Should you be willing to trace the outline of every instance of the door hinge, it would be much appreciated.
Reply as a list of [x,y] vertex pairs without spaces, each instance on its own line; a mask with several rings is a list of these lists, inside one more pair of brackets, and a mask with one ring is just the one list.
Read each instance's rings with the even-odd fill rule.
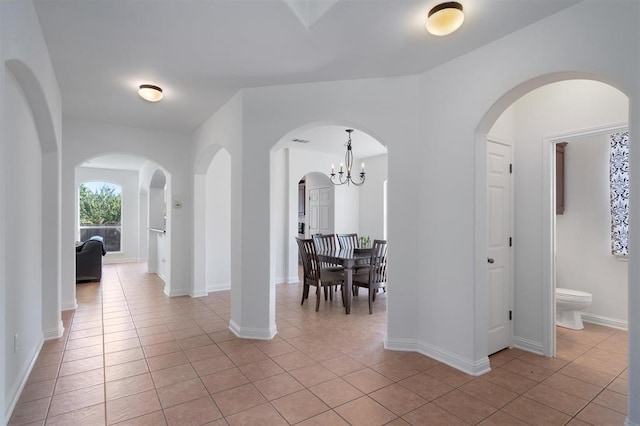
[[510,174],[513,173],[513,165],[511,162],[509,165],[509,172]]
[[512,237],[509,237],[509,247],[512,247]]
[[510,309],[509,314],[509,319],[511,322],[512,318],[512,312]]

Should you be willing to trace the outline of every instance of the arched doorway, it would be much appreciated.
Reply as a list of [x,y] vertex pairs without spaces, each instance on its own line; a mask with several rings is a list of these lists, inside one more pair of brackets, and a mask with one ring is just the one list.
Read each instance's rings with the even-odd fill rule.
[[[147,272],[157,274],[164,282],[164,292],[171,296],[171,220],[174,208],[168,201],[172,199],[171,182],[171,175],[166,169],[148,158],[124,153],[105,153],[83,161],[75,168],[74,179],[76,198],[75,205],[78,206],[78,190],[82,182],[91,181],[102,181],[115,183],[120,186],[122,199],[121,248],[116,251],[108,251],[103,263],[121,263],[142,262],[147,264]],[[74,230],[75,241],[81,239],[78,225]],[[74,209],[76,218],[75,223],[79,225],[78,208]],[[72,292],[75,301],[75,285],[66,291]]]
[[[387,178],[387,148],[365,131],[353,125],[352,142],[354,164],[359,172],[364,161],[367,178],[363,186],[348,185],[334,186],[329,180],[332,163],[337,169],[344,158],[346,150],[345,145],[348,136],[345,131],[349,126],[321,123],[313,123],[291,131],[271,149],[271,215],[272,257],[272,283],[296,283],[298,279],[298,249],[294,238],[299,236],[300,224],[304,223],[304,234],[307,238],[317,231],[310,227],[308,209],[310,189],[326,188],[332,203],[329,219],[331,233],[354,233],[380,239],[384,238],[384,182]],[[305,193],[306,201],[303,215],[299,202],[300,181],[303,176],[312,176],[312,185],[305,179]]]
[[8,243],[0,251],[1,286],[0,307],[3,312],[3,322],[0,333],[0,347],[4,361],[0,369],[0,376],[4,378],[0,399],[0,407],[3,417],[13,409],[32,363],[34,353],[39,351],[43,340],[62,337],[63,327],[61,316],[60,275],[60,128],[55,116],[55,110],[50,110],[51,100],[37,77],[25,63],[15,58],[4,62],[3,101],[12,107],[5,110],[0,161],[5,183],[2,189],[0,238]]
[[195,297],[205,296],[208,292],[231,289],[231,236],[230,232],[231,214],[231,156],[227,150],[217,145],[212,145],[207,148],[198,161],[194,171],[194,192],[195,196],[193,245],[194,249],[193,266],[193,280],[191,295]]
[[[629,118],[627,97],[612,87],[596,81],[578,79],[592,77],[582,75],[568,76],[563,74],[543,77],[528,82],[514,89],[500,99],[485,116],[476,134],[477,149],[476,178],[479,183],[477,187],[476,236],[481,242],[476,248],[477,270],[476,280],[487,290],[478,295],[478,302],[489,309],[486,327],[479,336],[486,335],[494,325],[491,308],[493,288],[487,273],[487,248],[490,220],[486,195],[488,180],[487,139],[496,139],[514,147],[513,167],[514,201],[512,259],[513,273],[510,279],[515,283],[512,287],[513,337],[511,344],[529,351],[551,356],[555,356],[555,308],[556,242],[555,238],[556,220],[554,193],[555,143],[570,130],[589,130],[605,124],[619,124]],[[606,102],[612,97],[604,94],[612,91],[615,103]],[[594,106],[595,99],[602,99],[605,104]],[[510,127],[509,120],[517,125]],[[623,105],[620,109],[611,105]],[[514,144],[507,143],[510,138]]]

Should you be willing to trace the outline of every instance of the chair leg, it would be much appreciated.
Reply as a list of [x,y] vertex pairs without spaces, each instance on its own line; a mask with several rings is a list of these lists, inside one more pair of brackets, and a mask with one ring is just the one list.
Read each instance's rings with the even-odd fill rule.
[[305,299],[308,298],[309,286],[306,284],[303,285],[303,289],[302,296],[301,305],[303,305]]
[[328,294],[327,287],[325,286],[323,286],[324,292],[324,298],[326,302],[328,299]]
[[321,294],[320,296],[321,290],[321,286],[319,285],[317,286],[316,295],[316,313],[319,309],[320,300]]
[[372,314],[372,303],[374,296],[375,298],[375,293],[373,292],[371,288],[369,288],[368,291],[368,297],[369,309],[369,313]]

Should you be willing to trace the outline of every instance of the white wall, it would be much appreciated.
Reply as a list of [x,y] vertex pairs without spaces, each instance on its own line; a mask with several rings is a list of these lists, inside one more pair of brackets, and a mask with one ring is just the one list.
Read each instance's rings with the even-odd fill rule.
[[169,197],[178,196],[182,201],[182,209],[167,208],[167,232],[166,239],[169,257],[165,293],[172,295],[188,295],[191,284],[190,256],[191,200],[189,164],[189,138],[184,135],[153,131],[69,118],[64,118],[64,124],[62,183],[62,203],[63,217],[62,230],[63,246],[62,255],[63,279],[62,296],[64,306],[72,306],[75,302],[74,254],[73,245],[75,230],[74,216],[75,204],[75,168],[89,159],[108,153],[124,153],[146,158],[162,166],[167,176],[167,192]]
[[[270,300],[263,288],[247,297],[242,297],[242,288],[240,284],[243,280],[242,257],[243,238],[244,232],[243,228],[242,191],[243,184],[242,175],[242,116],[243,102],[242,93],[239,93],[196,130],[192,136],[191,153],[191,172],[193,176],[194,211],[191,230],[193,255],[191,264],[193,272],[192,295],[206,295],[206,261],[203,256],[206,251],[206,242],[204,234],[199,231],[206,226],[206,188],[205,175],[211,162],[220,149],[226,149],[231,157],[230,200],[231,217],[230,224],[231,246],[231,272],[232,310],[230,326],[237,334],[242,335],[242,327],[257,328],[259,324],[248,325],[244,318],[252,318],[252,302],[269,300],[269,306],[275,306],[275,299]],[[269,336],[275,335],[275,314],[263,317]],[[250,244],[250,236],[247,236],[247,244]]]
[[[139,227],[139,219],[140,213],[138,171],[120,170],[86,167],[78,167],[76,171],[76,204],[78,200],[79,184],[90,182],[106,182],[116,184],[121,187],[122,214],[121,219],[121,252],[108,252],[104,259],[104,263],[131,262],[139,261],[141,257],[139,243],[141,232],[147,232]],[[79,231],[76,231],[76,240],[80,239]],[[78,223],[78,213],[76,209],[76,223]]]
[[384,235],[384,216],[383,189],[384,183],[387,179],[387,165],[388,159],[386,154],[358,160],[357,164],[365,163],[366,175],[366,181],[364,185],[359,188],[359,223],[358,232],[359,236],[369,236],[372,243],[374,239],[383,239]]
[[543,191],[543,138],[551,137],[628,121],[628,101],[625,95],[602,83],[580,80],[555,83],[542,87],[523,96],[514,105],[516,117],[516,140],[514,154],[514,176],[515,210],[514,214],[515,298],[514,314],[516,319],[514,324],[516,339],[542,343],[543,331],[540,325],[543,300],[539,299],[544,286],[550,286],[549,280],[544,277],[541,257],[544,244],[543,217],[546,212],[541,212],[542,200],[550,197],[550,189]]
[[206,237],[206,291],[215,291],[230,288],[231,278],[231,236],[230,232],[231,214],[231,186],[230,182],[231,170],[231,159],[229,153],[224,149],[219,151],[210,164],[206,176],[206,225],[205,229]]
[[[407,150],[403,152],[397,151],[393,161],[391,154],[394,141],[403,140],[418,147],[417,128],[418,93],[416,89],[417,77],[306,84],[243,90],[243,151],[252,153],[243,159],[243,178],[257,183],[251,195],[243,196],[243,209],[251,210],[269,202],[270,187],[269,182],[259,181],[259,176],[268,174],[271,166],[269,160],[271,150],[277,151],[285,146],[293,133],[321,125],[339,125],[357,129],[367,133],[388,147],[390,163],[395,160],[399,170],[398,176],[418,170],[414,153]],[[314,157],[320,163],[312,169],[293,171],[298,165],[291,151],[289,161],[292,166],[290,170],[290,236],[296,235],[297,213],[297,181],[309,171],[328,172],[335,158],[320,159],[319,154]],[[247,257],[252,257],[252,251],[259,252],[273,243],[269,238],[273,235],[261,235],[262,228],[273,229],[277,220],[272,209],[271,215],[260,219],[253,217],[244,224],[243,230],[254,236],[252,249],[247,251]],[[411,240],[415,237],[415,227],[409,225],[417,223],[419,212],[415,207],[416,199],[409,196],[407,191],[394,191],[391,181],[388,193],[396,195],[407,208],[402,211],[402,218],[395,229]],[[415,250],[402,250],[403,256],[392,259],[400,277],[403,270],[410,269],[409,265],[418,263]],[[247,272],[250,282],[263,280],[267,277],[274,277],[274,263],[269,265],[255,265]],[[390,320],[404,336],[416,328],[416,322],[412,320],[396,323]],[[254,310],[252,320],[259,323],[259,317],[268,313]],[[409,291],[409,286],[397,286],[396,295]],[[290,265],[295,264],[295,250],[289,249]],[[415,295],[408,297],[410,306],[414,304]],[[314,99],[311,104],[304,99]],[[398,200],[390,199],[390,205]],[[399,277],[397,282],[406,282]],[[355,189],[349,186],[345,191]],[[295,244],[292,237],[289,244]],[[342,231],[337,225],[336,232]],[[352,228],[344,231],[354,232]]]
[[[274,257],[275,283],[298,282],[297,263],[295,268],[289,268],[289,257],[298,252],[295,242],[291,236],[291,228],[293,219],[290,215],[290,203],[289,196],[291,192],[290,183],[291,179],[295,180],[295,176],[290,178],[289,161],[290,150],[286,149],[271,153],[272,166],[271,171],[272,182],[271,189],[271,212],[274,216],[274,225],[272,229],[272,256]],[[297,224],[297,204],[296,205],[296,226]],[[297,201],[297,191],[295,200]],[[295,235],[297,238],[297,230]]]
[[626,327],[627,319],[627,262],[619,260],[611,254],[611,232],[609,169],[609,133],[571,139],[565,149],[565,207],[564,214],[556,216],[556,286],[584,291],[592,293],[593,299],[591,306],[584,310],[588,319]]
[[[637,89],[637,61],[626,67],[616,67],[614,63],[628,62],[628,56],[637,54],[636,20],[637,4],[624,3],[612,13],[603,2],[582,3],[417,77],[308,84],[250,89],[243,90],[242,133],[243,152],[252,153],[243,157],[242,181],[251,181],[252,191],[242,193],[242,212],[247,214],[269,203],[269,184],[259,177],[269,175],[270,151],[276,141],[285,140],[290,131],[321,122],[347,120],[385,143],[389,150],[389,239],[394,241],[396,257],[390,254],[390,273],[399,284],[389,296],[387,344],[397,349],[417,349],[474,374],[482,373],[489,368],[487,353],[486,213],[484,159],[486,134],[502,112],[520,95],[542,84],[572,76],[597,73],[633,94]],[[521,293],[530,304],[514,311],[524,340],[541,343],[543,335],[543,295],[540,285],[526,286]],[[533,253],[527,261],[537,264],[527,282],[541,276],[543,247],[541,238],[543,194],[539,183],[527,202],[529,233],[538,232],[538,237],[526,241]],[[270,234],[264,231],[272,226],[275,218],[251,216],[243,219],[243,232],[252,236],[252,247],[243,247],[242,258],[250,258],[271,247]],[[242,269],[249,286],[273,276],[273,267],[260,264]],[[536,181],[541,182],[541,155],[533,152],[531,162],[521,167],[522,172],[537,172]],[[267,305],[256,302],[261,308],[250,317],[255,323],[265,324],[269,309]],[[602,15],[607,17],[630,33],[611,32],[601,26]],[[614,43],[621,46],[619,50],[597,48]],[[349,99],[348,104],[335,99]]]
[[509,145],[513,145],[516,135],[516,121],[515,104],[512,104],[502,113],[488,132],[488,138],[498,141],[507,143]]
[[[27,1],[5,1],[0,3],[0,170],[2,176],[0,187],[0,339],[0,423],[7,422],[44,338],[52,338],[62,335],[63,329],[60,312],[60,159],[61,109],[59,89],[33,4]],[[16,331],[20,333],[20,347],[14,355],[13,335]]]
[[[5,99],[11,107],[6,109],[6,120],[3,130],[3,139],[7,141],[19,141],[9,146],[9,161],[3,171],[3,183],[10,189],[7,193],[7,203],[6,220],[8,225],[4,240],[7,244],[5,274],[6,283],[5,292],[4,320],[6,357],[5,361],[6,373],[3,384],[7,396],[11,397],[20,391],[21,382],[28,373],[31,361],[36,356],[43,339],[42,325],[42,252],[41,244],[42,234],[42,193],[41,178],[42,158],[39,139],[31,111],[20,86],[11,72],[6,72],[5,77]],[[14,334],[19,334],[20,348],[14,353]]]

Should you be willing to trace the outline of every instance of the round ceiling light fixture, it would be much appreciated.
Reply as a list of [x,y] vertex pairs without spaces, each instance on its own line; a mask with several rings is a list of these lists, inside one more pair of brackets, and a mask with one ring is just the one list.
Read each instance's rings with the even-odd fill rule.
[[143,84],[139,86],[138,94],[145,100],[151,102],[155,102],[160,101],[163,97],[163,92],[161,88],[157,86],[149,84]]
[[461,27],[464,20],[463,5],[457,2],[446,2],[437,5],[429,11],[426,26],[429,33],[438,36],[443,36],[451,34]]

